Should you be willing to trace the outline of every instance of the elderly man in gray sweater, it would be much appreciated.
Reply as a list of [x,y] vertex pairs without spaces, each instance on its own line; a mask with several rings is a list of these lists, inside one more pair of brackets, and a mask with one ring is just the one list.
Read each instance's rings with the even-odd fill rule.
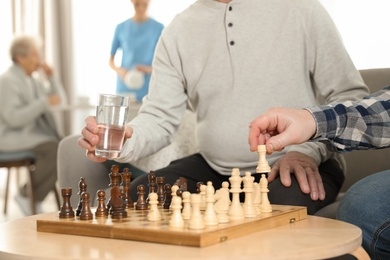
[[[180,176],[187,177],[189,190],[195,192],[197,181],[212,181],[217,190],[223,181],[227,181],[233,167],[240,168],[242,175],[246,170],[254,173],[258,160],[258,154],[250,152],[248,141],[248,126],[252,119],[272,106],[299,107],[319,104],[315,96],[320,93],[327,102],[340,101],[361,98],[367,94],[367,88],[345,49],[334,24],[327,13],[317,0],[199,0],[179,14],[163,32],[155,52],[152,77],[149,93],[144,99],[138,116],[128,124],[129,130],[119,162],[131,162],[156,152],[169,144],[182,119],[185,110],[188,106],[196,112],[197,121],[196,129],[200,153],[172,162],[168,167],[156,171],[156,176],[165,176],[168,183],[172,183]],[[269,199],[275,204],[306,205],[310,214],[334,201],[344,181],[343,163],[340,156],[330,152],[320,143],[306,143],[299,145],[292,145],[281,152],[273,154],[267,158],[272,166]],[[94,146],[98,141],[96,124],[93,118],[88,118],[86,127],[82,132],[83,136],[78,143],[90,152],[86,155],[92,160],[101,162],[105,160],[94,156]],[[132,182],[132,197],[136,197],[136,185],[147,184],[147,175]],[[257,182],[259,176],[254,174]]]
[[[33,188],[35,191],[35,196],[38,213],[40,208],[40,203],[53,188],[57,179],[56,166],[57,147],[60,139],[54,120],[49,110],[51,105],[57,105],[65,99],[63,91],[58,83],[53,76],[53,70],[40,60],[39,44],[36,38],[29,36],[20,36],[15,38],[11,44],[10,55],[13,62],[12,66],[0,76],[0,154],[5,153],[25,151],[30,151],[36,159],[36,169],[33,181]],[[24,186],[16,198],[26,215],[32,214],[29,206],[27,197],[26,187]],[[35,73],[40,67],[48,78],[49,86],[45,86],[42,81],[38,80]]]

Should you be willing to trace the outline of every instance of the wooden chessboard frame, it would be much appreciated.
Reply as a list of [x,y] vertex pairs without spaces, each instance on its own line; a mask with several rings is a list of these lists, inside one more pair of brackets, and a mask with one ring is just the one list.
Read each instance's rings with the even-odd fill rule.
[[144,211],[128,209],[128,218],[117,220],[110,217],[106,218],[95,218],[92,220],[81,220],[77,217],[69,219],[60,219],[59,217],[52,216],[46,219],[37,219],[37,231],[55,233],[86,236],[139,241],[188,246],[199,247],[203,247],[219,243],[263,230],[285,225],[308,218],[307,217],[307,207],[279,205],[272,205],[273,213],[263,213],[257,217],[234,221],[224,224],[220,224],[216,226],[206,226],[206,228],[201,230],[192,230],[188,228],[188,221],[185,221],[185,228],[173,228],[168,225],[171,212],[163,209],[161,221],[151,222],[146,219],[148,211]]

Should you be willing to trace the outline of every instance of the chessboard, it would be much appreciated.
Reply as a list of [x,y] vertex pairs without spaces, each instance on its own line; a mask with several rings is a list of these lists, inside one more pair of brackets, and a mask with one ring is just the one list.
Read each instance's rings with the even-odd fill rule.
[[[243,177],[238,168],[233,168],[229,182],[223,182],[221,188],[215,191],[213,184],[209,181],[206,185],[201,182],[197,182],[197,193],[189,193],[186,179],[181,177],[171,186],[162,176],[158,176],[152,171],[148,174],[149,188],[147,195],[146,186],[142,184],[137,186],[138,200],[133,204],[130,194],[130,185],[131,173],[125,168],[121,174],[117,166],[113,165],[109,174],[111,188],[108,201],[104,190],[97,191],[98,205],[93,215],[90,205],[90,195],[87,191],[87,183],[84,177],[80,178],[78,194],[80,198],[79,203],[75,212],[70,204],[71,188],[61,188],[63,203],[58,216],[37,220],[37,230],[43,232],[140,241],[199,247],[212,245],[263,230],[293,223],[308,217],[306,207],[281,205],[271,205],[268,199],[268,182],[264,173],[269,172],[270,168],[265,158],[265,148],[263,144],[258,150],[260,159],[255,172],[262,173],[259,183],[254,182],[254,177],[247,171]],[[245,202],[240,201],[241,192],[245,192]]]
[[62,219],[52,215],[49,219],[45,219],[37,220],[37,230],[43,232],[96,237],[130,240],[178,245],[200,247],[204,247],[247,235],[259,231],[293,223],[307,218],[307,212],[306,207],[277,205],[272,205],[273,211],[270,213],[263,213],[253,218],[247,218],[213,226],[208,226],[201,230],[193,230],[188,228],[188,221],[185,221],[184,227],[178,228],[173,228],[168,225],[170,219],[171,211],[164,209],[159,209],[162,216],[162,221],[151,222],[147,220],[148,210],[143,210],[127,209],[128,217],[123,219],[117,219],[97,217],[91,220],[81,220],[77,217],[69,219]]

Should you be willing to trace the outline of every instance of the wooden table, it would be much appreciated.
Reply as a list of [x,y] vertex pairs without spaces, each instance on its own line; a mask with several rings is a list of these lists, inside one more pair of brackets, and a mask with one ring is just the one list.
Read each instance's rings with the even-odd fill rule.
[[[230,259],[318,259],[329,258],[351,253],[361,259],[369,259],[365,251],[361,248],[362,234],[360,229],[353,225],[339,221],[325,218],[310,216],[305,220],[259,232],[211,246],[200,248],[141,242],[57,234],[40,232],[36,232],[36,221],[44,215],[36,215],[0,224],[0,259],[14,260],[31,259],[143,259]],[[44,214],[58,214],[57,212]]]

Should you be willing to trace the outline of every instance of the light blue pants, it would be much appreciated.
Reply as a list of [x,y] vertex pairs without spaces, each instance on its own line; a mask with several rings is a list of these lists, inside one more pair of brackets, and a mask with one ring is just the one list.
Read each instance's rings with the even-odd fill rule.
[[372,259],[390,259],[390,170],[371,175],[361,180],[355,184],[347,191],[338,208],[337,219],[351,223],[361,228],[363,233],[363,248],[365,249]]

